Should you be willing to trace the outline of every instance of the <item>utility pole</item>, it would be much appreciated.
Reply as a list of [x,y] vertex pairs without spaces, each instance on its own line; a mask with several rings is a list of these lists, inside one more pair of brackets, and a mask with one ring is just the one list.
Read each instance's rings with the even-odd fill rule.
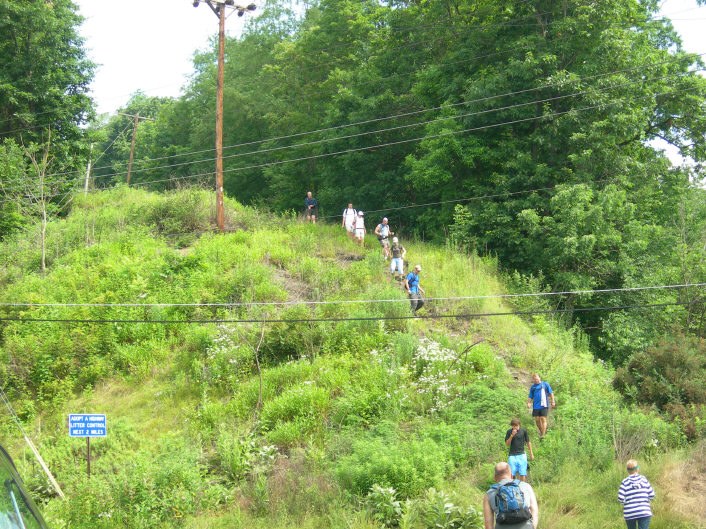
[[134,153],[136,137],[136,133],[139,120],[139,113],[134,115],[134,119],[132,136],[128,167],[126,181],[127,186],[129,187],[130,183],[132,166],[133,162]]
[[198,7],[201,2],[205,2],[219,19],[219,34],[218,65],[216,95],[216,129],[215,133],[216,171],[216,219],[218,227],[221,232],[225,231],[224,201],[223,190],[223,101],[225,33],[226,5],[236,11],[239,17],[243,16],[246,11],[254,11],[256,7],[255,3],[244,6],[236,5],[234,0],[217,1],[213,0],[193,0],[193,6]]
[[90,177],[91,167],[92,159],[91,161],[93,146],[94,148],[94,143],[90,143],[90,147],[86,173],[84,189],[84,195],[87,195],[89,187],[89,181]]

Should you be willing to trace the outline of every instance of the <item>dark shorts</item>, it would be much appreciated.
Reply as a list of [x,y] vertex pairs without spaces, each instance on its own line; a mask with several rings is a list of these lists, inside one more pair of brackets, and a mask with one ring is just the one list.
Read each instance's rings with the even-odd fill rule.
[[547,407],[548,408],[533,409],[532,412],[532,416],[535,417],[547,417],[548,415],[549,408]]
[[317,208],[315,207],[310,209],[307,208],[306,211],[306,216],[308,217],[317,215]]

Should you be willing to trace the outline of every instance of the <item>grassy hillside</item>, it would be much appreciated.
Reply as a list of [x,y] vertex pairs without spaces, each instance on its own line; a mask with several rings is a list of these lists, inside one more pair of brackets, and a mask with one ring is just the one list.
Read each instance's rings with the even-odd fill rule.
[[[593,360],[584,336],[543,314],[524,319],[515,316],[447,317],[547,307],[540,299],[516,305],[490,295],[507,292],[492,260],[463,255],[454,250],[405,241],[410,261],[424,265],[422,284],[431,298],[471,297],[475,299],[432,301],[413,319],[401,287],[389,279],[377,243],[358,249],[337,226],[311,225],[228,204],[232,234],[209,234],[211,194],[194,190],[162,195],[124,188],[77,199],[69,218],[50,224],[48,235],[49,272],[39,274],[39,251],[31,233],[0,245],[0,309],[3,319],[0,370],[2,386],[63,487],[67,501],[57,499],[19,440],[17,428],[9,419],[2,422],[0,441],[9,445],[53,528],[96,528],[373,527],[438,528],[480,527],[477,511],[496,462],[505,458],[504,435],[511,417],[520,416],[534,438],[535,430],[524,407],[530,372],[537,371],[555,387],[559,407],[551,419],[549,436],[536,446],[531,471],[546,528],[620,527],[622,513],[615,499],[625,457],[636,455],[658,491],[654,528],[699,527],[693,510],[668,500],[682,489],[674,477],[687,461],[682,430],[652,415],[625,408],[611,387],[612,371]],[[85,442],[67,437],[66,414],[73,412],[107,413],[109,437],[93,441],[92,478],[85,479]],[[32,302],[34,306],[8,306],[8,302]]]

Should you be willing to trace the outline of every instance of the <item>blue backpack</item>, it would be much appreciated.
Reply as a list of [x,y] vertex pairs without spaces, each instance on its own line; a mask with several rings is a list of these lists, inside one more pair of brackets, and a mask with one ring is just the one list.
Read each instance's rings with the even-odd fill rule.
[[531,514],[529,510],[525,505],[524,495],[520,487],[520,483],[517,479],[500,486],[495,484],[496,493],[495,497],[496,515],[496,522],[499,524],[517,524],[531,519]]

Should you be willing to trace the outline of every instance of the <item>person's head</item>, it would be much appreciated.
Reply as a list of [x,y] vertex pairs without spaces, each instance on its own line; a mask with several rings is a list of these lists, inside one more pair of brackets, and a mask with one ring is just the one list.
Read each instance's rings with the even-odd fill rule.
[[312,192],[310,191],[307,192],[307,197],[310,198],[312,198]]
[[514,428],[518,428],[518,430],[521,424],[519,418],[513,418],[510,423],[511,427]]
[[632,475],[638,473],[639,469],[639,466],[637,461],[633,459],[631,459],[626,462],[626,468],[628,473]]
[[348,209],[353,209],[353,207],[352,203],[348,203]]
[[364,216],[364,212],[362,211],[358,211],[358,216],[362,217]]
[[421,265],[417,264],[416,266],[415,264],[414,271],[417,275],[418,274],[420,273],[422,269]]
[[388,224],[388,217],[387,219],[386,217],[382,219],[382,224]]
[[500,462],[495,465],[494,474],[494,481],[498,482],[504,479],[512,479],[512,473],[510,467],[507,462]]
[[397,237],[393,237],[392,240],[393,243],[398,243],[399,241]]
[[533,374],[532,375],[532,382],[535,384],[537,384],[541,382],[541,380],[540,376],[536,373],[535,373]]

